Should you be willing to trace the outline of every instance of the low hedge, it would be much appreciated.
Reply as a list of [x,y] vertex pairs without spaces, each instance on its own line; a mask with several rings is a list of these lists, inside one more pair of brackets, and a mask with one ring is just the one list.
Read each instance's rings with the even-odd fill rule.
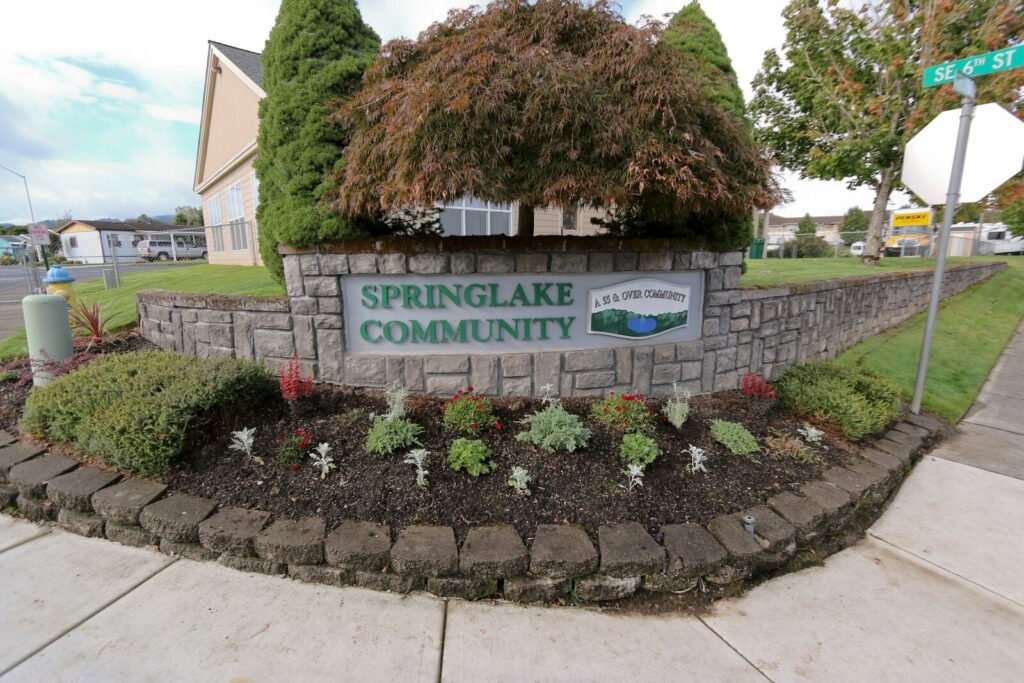
[[848,439],[857,440],[879,431],[899,416],[902,406],[899,387],[888,379],[865,369],[843,367],[829,361],[817,361],[788,368],[776,385],[779,399],[783,407],[793,413],[811,415],[831,422],[839,427]]
[[218,406],[244,397],[247,401],[267,396],[273,387],[270,375],[263,367],[252,362],[229,359],[194,359],[169,351],[147,351],[138,353],[107,355],[32,392],[27,401],[21,427],[33,436],[75,444],[85,454],[95,457],[124,471],[153,475],[166,473],[172,460],[181,454],[190,424],[204,413]]

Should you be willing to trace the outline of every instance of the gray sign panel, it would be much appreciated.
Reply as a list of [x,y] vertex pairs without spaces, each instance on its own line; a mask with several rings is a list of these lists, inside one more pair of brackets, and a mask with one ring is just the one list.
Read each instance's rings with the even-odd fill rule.
[[702,331],[703,271],[598,273],[594,274],[355,275],[342,278],[342,299],[347,353],[409,355],[477,352],[521,352],[613,347],[635,344],[666,343],[697,339]]

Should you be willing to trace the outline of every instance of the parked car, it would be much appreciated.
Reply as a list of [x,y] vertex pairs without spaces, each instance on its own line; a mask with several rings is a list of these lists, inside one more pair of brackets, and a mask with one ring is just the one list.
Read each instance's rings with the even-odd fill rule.
[[149,261],[165,261],[173,259],[206,259],[208,255],[205,235],[196,234],[174,236],[173,248],[171,238],[148,238],[140,240],[136,246],[137,252],[142,259]]
[[865,247],[865,242],[861,241],[857,241],[852,244],[850,248],[850,252],[852,256],[856,256],[858,257],[863,255]]

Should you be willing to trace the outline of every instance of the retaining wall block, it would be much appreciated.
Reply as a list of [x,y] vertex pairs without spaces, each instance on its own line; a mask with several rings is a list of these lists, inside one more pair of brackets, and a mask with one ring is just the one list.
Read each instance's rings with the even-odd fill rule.
[[463,544],[460,556],[460,571],[465,574],[479,577],[504,578],[525,574],[529,567],[529,554],[518,533],[510,526],[502,526],[475,527],[469,531]]
[[530,573],[555,578],[572,578],[589,575],[598,569],[598,554],[586,533],[580,526],[544,524],[538,526],[530,551]]
[[218,553],[227,553],[242,556],[252,556],[254,552],[254,539],[270,520],[270,513],[237,507],[225,507],[200,523],[197,530],[200,543],[209,550]]
[[600,562],[599,573],[612,577],[636,577],[647,574],[661,573],[664,569],[666,562],[666,550],[650,536],[641,524],[632,522],[600,526],[598,530]]
[[216,506],[214,501],[196,496],[178,493],[146,506],[139,515],[139,524],[147,531],[177,543],[198,543],[198,525],[212,513]]
[[391,567],[399,574],[413,576],[443,576],[453,574],[458,569],[458,552],[452,527],[440,526],[410,526],[401,532],[390,553]]
[[319,517],[308,517],[300,520],[278,520],[257,535],[254,544],[257,555],[264,560],[285,564],[320,564],[323,560],[323,543],[325,532],[325,521]]
[[379,571],[386,566],[389,560],[391,545],[391,533],[388,525],[354,521],[344,521],[328,535],[324,542],[326,562],[333,566],[354,570]]

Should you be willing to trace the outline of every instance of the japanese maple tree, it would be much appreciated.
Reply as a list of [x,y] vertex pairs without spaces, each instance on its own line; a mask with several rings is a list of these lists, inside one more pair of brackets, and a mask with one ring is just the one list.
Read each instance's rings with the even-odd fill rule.
[[391,40],[367,70],[359,93],[339,107],[336,115],[351,135],[341,165],[336,205],[343,214],[355,215],[432,204],[466,195],[494,202],[520,202],[519,234],[532,235],[533,207],[550,205],[641,206],[647,216],[661,219],[662,232],[720,246],[730,224],[745,219],[753,205],[770,205],[774,189],[767,162],[740,119],[718,106],[694,74],[692,56],[659,40],[665,26],[656,22],[630,26],[608,0],[585,4],[576,0],[498,0],[485,7],[456,10],[413,40]]

